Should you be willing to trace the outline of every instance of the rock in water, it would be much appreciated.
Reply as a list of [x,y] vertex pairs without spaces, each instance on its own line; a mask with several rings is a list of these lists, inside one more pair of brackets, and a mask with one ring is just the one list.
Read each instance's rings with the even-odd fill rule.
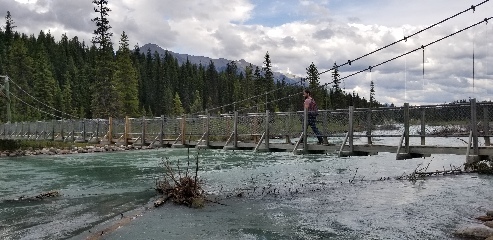
[[467,226],[463,226],[458,229],[455,231],[455,235],[462,236],[460,237],[475,238],[479,238],[484,239],[493,236],[493,229],[483,225],[469,225]]

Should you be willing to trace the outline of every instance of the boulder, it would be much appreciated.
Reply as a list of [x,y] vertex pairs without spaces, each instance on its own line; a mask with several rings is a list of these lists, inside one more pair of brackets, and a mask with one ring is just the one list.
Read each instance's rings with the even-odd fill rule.
[[484,239],[493,236],[493,229],[484,225],[469,225],[467,226],[463,226],[459,228],[455,231],[455,235],[457,235],[461,237],[472,238],[480,238]]
[[44,154],[45,155],[49,153],[49,149],[45,148],[43,148],[40,152],[40,154]]
[[484,225],[488,227],[493,228],[493,221],[487,221],[483,223]]
[[491,216],[480,216],[476,218],[477,220],[484,221],[493,221],[493,217]]
[[491,211],[487,211],[486,214],[488,216],[493,216],[493,210],[489,210]]

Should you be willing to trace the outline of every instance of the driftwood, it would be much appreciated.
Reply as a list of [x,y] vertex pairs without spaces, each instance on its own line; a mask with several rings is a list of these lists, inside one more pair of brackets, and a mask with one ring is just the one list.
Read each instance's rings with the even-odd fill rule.
[[169,197],[162,197],[158,198],[154,203],[154,206],[157,207],[158,207],[162,205],[168,201],[169,199]]
[[42,200],[48,198],[52,198],[61,196],[61,195],[58,191],[54,190],[46,192],[42,193],[41,193],[35,196],[28,197],[24,196],[19,196],[21,197],[11,200],[5,200],[8,202],[14,202],[23,201],[21,202],[30,201],[37,201]]

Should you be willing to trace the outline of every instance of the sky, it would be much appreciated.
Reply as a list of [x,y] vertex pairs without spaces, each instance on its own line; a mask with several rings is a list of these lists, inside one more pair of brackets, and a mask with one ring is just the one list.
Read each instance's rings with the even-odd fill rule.
[[[165,49],[178,53],[234,60],[243,60],[262,67],[265,54],[269,53],[274,71],[306,78],[306,70],[312,62],[321,73],[320,80],[322,84],[331,82],[331,68],[361,57],[378,49],[400,40],[434,24],[441,22],[437,26],[391,46],[339,68],[340,77],[344,78],[341,87],[369,100],[371,80],[374,84],[376,100],[382,103],[393,103],[399,106],[406,102],[415,105],[441,104],[463,99],[493,100],[493,18],[488,24],[482,23],[440,41],[436,41],[493,16],[493,1],[483,0],[365,0],[283,0],[211,0],[207,1],[189,0],[185,1],[167,0],[109,0],[109,19],[116,47],[123,30],[129,36],[130,46],[154,43]],[[96,25],[90,20],[96,16],[92,0],[0,0],[0,13],[10,12],[19,32],[38,35],[41,30],[50,32],[58,41],[64,33],[70,38],[76,37],[90,43]],[[442,21],[479,4],[474,11],[470,10],[446,21]],[[377,65],[370,71],[356,73]],[[401,57],[384,64],[380,64],[399,56]],[[426,46],[424,50],[418,48]]]

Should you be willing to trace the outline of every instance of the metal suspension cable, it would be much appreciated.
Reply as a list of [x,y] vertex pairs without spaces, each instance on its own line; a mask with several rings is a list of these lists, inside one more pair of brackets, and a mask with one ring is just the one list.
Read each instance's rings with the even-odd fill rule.
[[[356,58],[345,63],[324,71],[318,73],[318,76],[328,72],[345,65],[351,65],[351,63],[373,54],[384,49],[399,43],[417,35],[432,28],[449,20],[458,16],[471,10],[475,11],[476,7],[480,6],[484,4],[490,0],[486,0],[476,5],[473,5],[467,9],[460,12],[427,27],[423,29],[408,36],[405,36],[401,39],[392,43]],[[347,78],[368,70],[371,70],[371,68],[376,67],[401,57],[416,51],[423,48],[433,44],[467,29],[490,19],[490,18],[486,19],[478,23],[460,31],[431,43],[409,52],[374,66],[370,66],[369,68],[339,79],[339,80],[343,80]],[[240,101],[240,102],[268,94],[269,93],[265,93],[260,95],[249,98],[245,100]],[[332,81],[318,87],[324,87],[334,82]],[[236,104],[235,103],[224,105],[229,106]],[[217,109],[222,107],[218,107],[213,110]],[[271,103],[270,101],[266,104]],[[284,97],[280,99],[285,99]]]
[[13,79],[9,77],[10,82],[11,82],[20,90],[27,95],[33,99],[37,102],[50,109],[61,114],[63,119],[63,115],[65,115],[75,119],[79,117],[77,117],[67,113],[65,113],[55,108],[50,106],[45,103],[42,102],[35,97],[30,94],[23,89],[17,84],[13,81]]
[[[476,7],[480,6],[484,4],[490,0],[486,0],[476,5],[472,5],[467,9],[460,12],[429,26],[419,31],[408,36],[405,36],[401,39],[371,52],[363,55],[359,57],[352,60],[349,60],[345,63],[324,71],[318,73],[317,75],[321,75],[328,72],[340,67],[347,65],[351,65],[351,63],[373,54],[384,49],[399,43],[417,35],[432,28],[449,20],[458,16],[471,10],[475,11]],[[246,99],[213,108],[207,110],[212,110],[212,111],[237,104],[246,101],[256,98],[262,97],[268,94],[279,90],[288,86],[284,86],[281,88],[275,89]],[[332,81],[320,86],[326,86],[334,82]],[[206,111],[201,111],[195,114],[203,113]],[[339,79],[342,80],[350,76]],[[301,80],[296,83],[302,82],[304,80]],[[354,75],[349,75],[352,76]]]
[[345,63],[341,65],[332,68],[319,73],[319,75],[326,73],[335,69],[349,64],[350,66],[352,62],[353,62],[361,59],[377,52],[403,41],[407,41],[409,38],[419,34],[436,26],[445,22],[462,14],[471,10],[475,11],[476,7],[480,6],[489,1],[490,0],[486,0],[476,5],[473,5],[469,8],[456,14],[430,26],[408,36],[404,36],[404,38],[389,44],[364,55],[353,60],[349,60]]
[[30,107],[38,111],[51,116],[55,118],[63,118],[61,117],[56,115],[45,111],[35,107],[24,101],[12,93],[9,94],[21,102]]
[[[238,104],[249,100],[265,96],[266,95],[283,89],[289,86],[293,86],[303,82],[305,80],[301,79],[294,83],[290,83],[286,85],[279,88],[276,88],[270,91],[262,93],[263,94],[256,95],[242,100],[227,104],[213,108],[209,109],[206,110],[208,111],[212,111],[220,109],[224,107],[226,107]],[[205,113],[207,111],[200,111],[196,113],[192,113],[192,115],[197,115],[201,113]]]
[[[280,101],[285,99],[290,98],[297,95],[302,94],[302,90],[301,92],[296,92],[298,93],[291,94],[282,98],[280,98],[267,102],[267,104],[269,104]],[[238,110],[236,111],[240,112],[250,109],[257,107],[258,106],[252,106],[250,107],[246,107]]]
[[476,26],[484,22],[486,22],[486,23],[493,18],[493,17],[489,17],[475,24],[469,26],[453,33],[439,39],[415,49],[395,57],[375,65],[371,66],[370,65],[367,69],[361,70],[359,71],[339,79],[340,80],[342,80],[366,71],[371,69],[382,65],[407,55],[425,48],[441,41],[448,38],[453,36],[466,30]]

